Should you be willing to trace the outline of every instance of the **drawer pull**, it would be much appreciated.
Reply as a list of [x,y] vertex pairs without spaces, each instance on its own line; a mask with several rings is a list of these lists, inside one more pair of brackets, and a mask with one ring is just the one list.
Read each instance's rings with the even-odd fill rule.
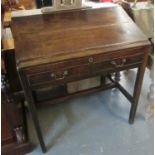
[[68,75],[68,71],[64,71],[63,75],[61,76],[63,77],[58,77],[56,74],[52,73],[51,76],[53,78],[55,78],[55,80],[62,80]]
[[111,64],[115,66],[116,67],[123,67],[126,62],[126,61],[125,57],[123,60],[122,58],[122,63],[121,64],[117,64],[117,62],[115,61],[111,61]]

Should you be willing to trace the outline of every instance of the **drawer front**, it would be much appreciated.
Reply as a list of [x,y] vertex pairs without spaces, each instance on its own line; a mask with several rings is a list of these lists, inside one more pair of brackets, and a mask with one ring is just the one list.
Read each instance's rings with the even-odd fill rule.
[[29,81],[32,86],[34,85],[47,84],[45,83],[56,84],[62,84],[62,83],[74,80],[81,78],[85,76],[88,76],[90,73],[90,69],[88,65],[83,65],[82,67],[78,66],[79,67],[73,67],[60,69],[56,71],[57,70],[53,70],[46,72],[42,72],[37,74],[29,75],[28,77]]
[[75,59],[73,61],[73,59],[65,61],[60,62],[56,62],[42,65],[38,66],[33,66],[35,67],[28,68],[25,70],[27,75],[31,75],[41,73],[52,71],[53,72],[57,72],[59,70],[65,70],[67,68],[76,68],[76,67],[78,68],[79,66],[88,65],[89,63],[89,58],[87,57],[83,57],[85,58]]
[[126,57],[118,58],[107,61],[99,62],[94,63],[92,67],[92,73],[96,73],[105,71],[106,72],[116,71],[121,70],[125,68],[130,68],[134,67],[138,65],[142,62],[143,58],[143,55],[139,54],[135,55],[134,55]]

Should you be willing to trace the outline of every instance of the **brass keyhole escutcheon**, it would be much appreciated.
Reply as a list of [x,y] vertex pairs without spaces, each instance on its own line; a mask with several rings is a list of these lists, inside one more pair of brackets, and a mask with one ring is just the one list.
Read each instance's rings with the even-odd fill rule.
[[94,60],[91,56],[89,59],[89,63],[93,63],[94,61]]

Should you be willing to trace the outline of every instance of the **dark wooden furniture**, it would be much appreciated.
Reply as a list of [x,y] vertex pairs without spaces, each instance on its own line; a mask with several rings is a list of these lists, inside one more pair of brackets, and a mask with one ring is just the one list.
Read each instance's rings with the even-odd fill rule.
[[[24,105],[24,97],[17,101],[15,98],[14,94],[19,87],[18,86],[16,82],[19,79],[16,79],[17,76],[15,64],[11,62],[13,62],[14,50],[10,50],[13,48],[13,41],[11,37],[8,32],[9,28],[8,28],[3,31],[5,32],[7,31],[7,35],[10,38],[6,38],[6,35],[4,36],[2,41],[3,45],[3,49],[1,51],[1,136],[1,151],[2,155],[22,155],[31,151],[32,150],[32,146],[30,144],[28,140],[27,131],[26,121],[26,117]],[[12,83],[11,85],[9,84]]]
[[1,138],[1,151],[2,155],[22,155],[31,151],[32,149],[32,147],[27,138],[26,133],[26,127],[24,124],[25,116],[24,109],[23,105],[22,107],[21,105],[19,109],[19,102],[18,104],[13,100],[12,95],[8,90],[5,90],[7,86],[5,86],[6,80],[5,82],[5,78],[6,78],[4,74],[2,74],[2,80],[3,86],[1,96]]
[[[34,92],[38,89],[46,87],[50,85],[54,86],[61,85],[65,86],[68,82],[75,81],[98,75],[102,75],[102,83],[100,87],[84,91],[71,94],[67,94],[57,99],[60,101],[75,96],[104,89],[116,87],[124,94],[131,103],[131,108],[129,118],[129,123],[133,123],[134,121],[144,73],[150,46],[149,42],[145,36],[141,32],[138,28],[121,7],[111,7],[113,8],[97,9],[91,9],[69,12],[51,14],[47,14],[23,17],[22,18],[18,17],[12,19],[12,23],[11,27],[15,41],[16,59],[17,68],[28,105],[43,152],[46,152],[46,148],[44,143],[36,110],[36,99],[34,96]],[[122,70],[130,69],[133,68],[138,68],[137,75],[133,95],[129,94],[119,83],[112,78],[111,73],[116,73]],[[107,84],[104,82],[106,78],[110,79],[111,83]],[[53,102],[58,101],[55,98]]]

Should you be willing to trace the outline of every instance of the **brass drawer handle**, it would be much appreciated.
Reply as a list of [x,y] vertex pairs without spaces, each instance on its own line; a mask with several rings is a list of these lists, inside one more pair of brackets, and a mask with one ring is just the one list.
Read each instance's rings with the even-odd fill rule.
[[63,75],[61,76],[63,77],[58,77],[56,74],[52,73],[51,76],[53,78],[55,78],[55,80],[62,80],[68,75],[68,71],[64,71]]
[[122,63],[121,64],[117,64],[117,62],[115,61],[111,61],[111,64],[115,66],[116,67],[123,67],[126,62],[126,61],[125,57],[123,60],[122,58]]

